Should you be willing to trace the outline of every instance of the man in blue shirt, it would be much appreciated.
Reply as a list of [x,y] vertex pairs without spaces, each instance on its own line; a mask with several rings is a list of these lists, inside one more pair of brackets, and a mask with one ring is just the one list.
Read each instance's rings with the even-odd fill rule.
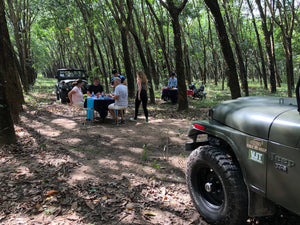
[[173,72],[171,75],[170,79],[169,77],[168,87],[173,88],[177,88],[177,78],[174,76],[177,75]]
[[119,77],[121,81],[122,84],[124,85],[128,84],[127,83],[124,76],[120,75],[116,69],[113,69],[112,72],[113,76],[111,80],[111,87],[115,86],[114,85],[114,79],[117,77]]

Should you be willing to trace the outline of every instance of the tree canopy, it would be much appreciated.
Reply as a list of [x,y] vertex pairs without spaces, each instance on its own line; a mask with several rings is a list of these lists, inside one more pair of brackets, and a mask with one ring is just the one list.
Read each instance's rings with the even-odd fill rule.
[[124,0],[120,1],[112,0],[77,0],[73,1],[67,0],[24,0],[7,0],[5,8],[7,23],[17,62],[18,71],[25,93],[34,82],[38,72],[47,77],[54,77],[58,68],[72,67],[86,69],[91,77],[99,76],[107,91],[112,68],[115,68],[128,78],[129,97],[134,97],[135,89],[135,73],[139,68],[146,72],[149,82],[151,103],[155,101],[154,90],[166,85],[169,75],[173,72],[177,72],[179,84],[179,110],[188,108],[184,93],[188,84],[213,82],[215,84],[228,82],[233,98],[250,94],[248,88],[248,80],[257,80],[272,92],[284,82],[288,85],[288,95],[291,96],[294,88],[295,78],[299,73],[298,66],[300,59],[300,48],[297,44],[299,39],[300,23],[299,3],[293,0],[289,1],[285,0],[216,0],[212,1],[178,0],[162,0],[158,1],[148,0]]

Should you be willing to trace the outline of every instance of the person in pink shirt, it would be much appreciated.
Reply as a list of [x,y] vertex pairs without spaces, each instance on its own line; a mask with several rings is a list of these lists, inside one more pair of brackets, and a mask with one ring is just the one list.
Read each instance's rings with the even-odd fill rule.
[[81,90],[81,86],[83,85],[83,81],[80,79],[78,79],[72,84],[75,85],[72,90],[68,93],[69,101],[70,99],[70,104],[73,105],[81,107],[85,106],[84,105],[83,98],[83,94]]

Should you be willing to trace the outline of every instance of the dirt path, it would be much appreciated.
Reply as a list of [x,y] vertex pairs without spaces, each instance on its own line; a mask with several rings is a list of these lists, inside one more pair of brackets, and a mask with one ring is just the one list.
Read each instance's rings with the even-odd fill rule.
[[[186,187],[184,174],[186,159],[189,153],[184,151],[184,143],[190,140],[185,136],[191,120],[198,119],[207,115],[207,109],[195,112],[199,117],[194,117],[193,112],[187,115],[176,113],[176,106],[168,105],[166,107],[150,106],[150,123],[145,124],[143,114],[137,122],[127,121],[125,125],[118,126],[112,125],[112,119],[108,118],[103,122],[98,122],[82,124],[82,116],[72,112],[72,106],[58,104],[51,95],[32,96],[36,101],[26,105],[20,124],[15,127],[19,142],[13,146],[6,146],[0,149],[0,224],[7,224],[131,224],[195,224],[208,225],[200,219],[192,204]],[[127,119],[134,114],[130,107],[126,115]],[[261,224],[275,224],[266,222]]]
[[[2,147],[0,156],[1,170],[1,192],[0,221],[4,224],[115,224],[190,224],[197,218],[197,214],[193,207],[185,185],[184,171],[187,154],[184,150],[184,145],[187,140],[186,133],[190,121],[183,119],[155,118],[150,114],[150,123],[146,124],[142,115],[137,122],[127,121],[125,125],[119,126],[112,125],[112,119],[108,117],[104,122],[98,122],[83,124],[81,116],[71,112],[72,107],[58,103],[49,96],[45,95],[38,98],[51,98],[45,103],[26,105],[25,110],[21,117],[21,123],[15,128],[19,140],[17,145]],[[127,119],[131,116],[133,109],[128,109]]]

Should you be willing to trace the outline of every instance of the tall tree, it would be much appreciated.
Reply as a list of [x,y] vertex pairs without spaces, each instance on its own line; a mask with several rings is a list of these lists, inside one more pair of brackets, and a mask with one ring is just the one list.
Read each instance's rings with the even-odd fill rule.
[[29,89],[29,85],[33,84],[35,80],[36,76],[36,72],[33,68],[33,64],[31,56],[31,52],[30,48],[31,44],[31,26],[33,22],[36,15],[32,11],[32,7],[30,6],[31,2],[28,0],[7,0],[9,12],[8,14],[13,26],[13,28],[16,45],[18,52],[18,57],[20,65],[20,71],[19,71],[23,87],[26,93]]
[[[0,47],[1,51],[0,52],[0,121],[1,119],[0,128],[0,146],[4,144],[11,144],[16,142],[16,138],[13,125],[12,114],[14,117],[18,117],[18,109],[22,106],[18,104],[12,104],[9,107],[9,103],[7,99],[8,94],[12,93],[4,87],[9,87],[13,90],[16,89],[12,87],[13,82],[13,78],[17,78],[18,72],[15,65],[15,60],[12,54],[12,48],[8,31],[7,26],[5,15],[5,9],[4,0],[0,0]],[[16,110],[16,112],[10,113],[10,109]],[[11,98],[10,103],[14,100]],[[6,75],[10,74],[11,76]]]
[[228,37],[220,9],[219,5],[217,0],[205,0],[206,5],[207,5],[211,12],[215,20],[215,24],[222,50],[227,66],[227,74],[228,84],[231,91],[231,95],[232,99],[234,99],[240,97],[241,95],[237,72],[236,69],[235,62],[231,46]]
[[[238,32],[239,23],[241,10],[242,2],[240,2],[237,15],[235,16],[236,20],[235,24],[232,17],[233,14],[232,9],[228,1],[229,0],[223,0],[223,4],[225,11],[225,15],[228,22],[229,32],[231,36],[231,38],[234,43],[236,56],[239,68],[240,73],[240,78],[242,86],[242,88],[246,96],[249,96],[248,82],[247,79],[247,73],[244,62],[242,51],[240,44]],[[229,10],[231,13],[231,15],[229,15]]]
[[185,74],[182,48],[182,44],[181,37],[182,39],[179,17],[184,8],[187,3],[188,0],[183,0],[178,7],[173,0],[166,0],[166,3],[161,0],[160,1],[160,2],[168,11],[172,19],[172,24],[174,36],[175,59],[175,64],[178,82],[178,109],[179,111],[188,109],[188,104],[186,92]]
[[131,14],[127,15],[127,17],[121,16],[123,15],[120,16],[118,12],[118,5],[120,4],[124,4],[124,2],[119,2],[115,0],[112,0],[111,5],[108,0],[106,0],[107,5],[108,5],[113,16],[115,20],[118,25],[121,35],[122,46],[123,52],[123,56],[124,64],[128,82],[128,96],[132,98],[135,96],[134,85],[134,79],[132,71],[132,66],[130,58],[130,54],[128,44],[128,28],[126,24],[126,20],[130,21],[132,19],[129,17],[133,15]]
[[[149,81],[149,85],[150,99],[151,103],[155,103],[155,96],[152,83],[152,75],[150,72],[150,68],[147,62],[146,58],[141,41],[139,37],[136,29],[135,24],[132,13],[133,9],[133,2],[130,0],[128,0],[126,1],[128,9],[128,13],[130,16],[130,20],[126,20],[127,28],[128,26],[129,30],[133,37],[136,44],[139,55],[143,66]],[[124,11],[118,4],[119,10],[124,17]]]
[[267,24],[267,20],[266,15],[261,4],[261,0],[255,0],[260,14],[262,24],[262,28],[264,36],[266,50],[268,63],[269,75],[270,82],[271,88],[271,93],[275,93],[276,91],[276,84],[275,69],[275,65],[274,58],[272,54],[271,43],[271,32],[272,31],[268,30]]
[[[274,1],[272,5],[269,0],[266,0],[267,4],[272,15],[273,19],[280,28],[282,33],[282,40],[285,54],[286,70],[287,81],[288,91],[288,96],[292,98],[292,91],[294,88],[294,83],[293,62],[292,36],[294,30],[295,12],[295,2],[294,0],[290,1],[283,0],[279,1],[276,1],[276,8],[274,8],[275,3]],[[278,15],[277,17],[276,10],[278,10]]]
[[263,80],[265,90],[266,89],[268,88],[267,85],[267,78],[265,66],[265,60],[264,56],[261,42],[260,37],[256,23],[255,16],[254,16],[252,4],[250,4],[250,0],[247,0],[248,6],[251,13],[253,26],[255,31],[258,47],[261,63],[262,78]]
[[150,18],[153,20],[153,23],[155,19],[159,32],[159,35],[157,32],[155,28],[154,31],[156,35],[156,36],[161,47],[161,48],[164,58],[167,70],[169,75],[171,75],[172,71],[170,63],[169,56],[167,52],[166,40],[165,35],[163,28],[163,22],[164,22],[162,18],[160,19],[157,14],[149,0],[146,0],[146,3],[149,8],[151,13],[154,16]]

